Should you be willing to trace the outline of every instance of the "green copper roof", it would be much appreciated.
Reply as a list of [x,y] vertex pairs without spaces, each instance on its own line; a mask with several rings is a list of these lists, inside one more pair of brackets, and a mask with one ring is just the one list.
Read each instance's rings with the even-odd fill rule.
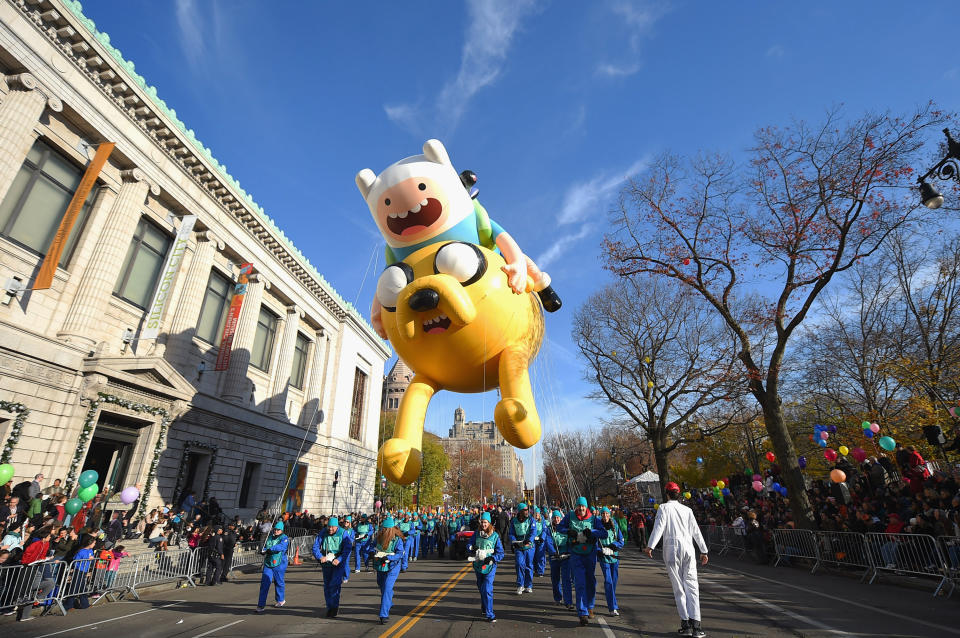
[[136,72],[134,63],[125,59],[117,48],[111,45],[109,35],[97,29],[94,22],[82,13],[82,6],[79,0],[61,0],[66,7],[87,30],[114,59],[132,81],[144,91],[156,108],[160,110],[183,134],[196,150],[241,197],[243,201],[277,237],[284,246],[320,284],[330,296],[369,329],[370,334],[386,347],[386,342],[379,339],[363,316],[351,303],[344,300],[334,288],[319,272],[267,214],[227,171],[225,166],[214,158],[210,149],[204,146],[197,138],[193,130],[188,128],[177,116],[175,110],[169,107],[158,95],[155,87],[147,84],[144,78]]

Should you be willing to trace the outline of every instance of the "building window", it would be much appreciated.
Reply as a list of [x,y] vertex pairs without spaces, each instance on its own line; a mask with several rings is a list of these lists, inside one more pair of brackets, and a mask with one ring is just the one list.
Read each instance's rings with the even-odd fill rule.
[[[45,254],[58,228],[69,203],[82,178],[83,171],[61,155],[45,142],[39,140],[33,145],[0,206],[0,234],[41,255]],[[65,244],[59,265],[63,267],[68,264],[89,214],[92,202],[98,191],[94,187],[88,196]]]
[[159,228],[145,217],[141,217],[127,252],[126,257],[114,290],[115,295],[142,308],[146,308],[154,291],[171,239]]
[[213,345],[219,346],[223,330],[228,314],[228,310],[232,299],[234,286],[230,280],[216,270],[212,270],[207,285],[196,330],[196,336]]
[[247,462],[244,471],[238,501],[238,508],[244,508],[249,507],[255,502],[256,496],[256,484],[259,483],[261,463]]
[[303,389],[304,384],[308,349],[309,349],[309,340],[303,335],[298,332],[293,355],[290,383],[294,388]]
[[261,306],[253,344],[251,350],[250,363],[257,368],[268,372],[272,355],[272,351],[276,333],[278,317],[265,308]]
[[355,369],[355,373],[352,402],[350,418],[349,436],[353,439],[360,440],[361,432],[361,427],[365,397],[366,383],[367,375],[359,369]]

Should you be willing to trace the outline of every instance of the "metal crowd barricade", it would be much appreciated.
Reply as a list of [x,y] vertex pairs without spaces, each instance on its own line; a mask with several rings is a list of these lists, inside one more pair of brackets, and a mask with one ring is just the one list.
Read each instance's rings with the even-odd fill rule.
[[818,545],[821,563],[841,567],[851,567],[864,570],[861,582],[874,573],[874,565],[867,547],[865,535],[854,532],[830,531],[818,531],[814,532]]
[[[59,607],[66,616],[66,609],[73,608],[77,600],[86,600],[89,607],[90,603],[89,597],[97,592],[96,571],[95,566],[99,559],[95,558],[74,559],[66,569],[65,576],[60,582],[58,593]],[[94,600],[92,604],[96,604],[100,598]]]
[[732,527],[725,526],[720,528],[721,537],[723,545],[719,555],[722,555],[729,551],[735,552],[738,558],[742,558],[746,551],[746,536],[744,528]]
[[721,532],[719,527],[715,525],[701,525],[700,528],[705,541],[711,551],[722,552],[724,546]]
[[817,542],[813,532],[809,530],[789,529],[773,529],[772,534],[776,556],[775,567],[784,562],[788,564],[795,559],[803,559],[813,562],[811,573],[815,573],[820,565],[820,555]]
[[259,552],[260,543],[254,542],[238,543],[235,547],[230,567],[231,572],[234,569],[259,562],[262,558]]
[[940,536],[939,540],[950,578],[956,583],[960,579],[960,537],[956,536]]
[[903,534],[869,533],[866,536],[871,557],[875,567],[873,575],[869,582],[873,583],[881,571],[936,578],[939,582],[934,592],[934,597],[949,584],[951,595],[956,584],[950,579],[946,560],[940,546],[932,536],[921,534]]
[[50,560],[31,564],[0,567],[0,610],[5,610],[25,605],[57,605],[65,616],[61,601],[57,596],[58,590],[62,585],[67,565],[61,561]]

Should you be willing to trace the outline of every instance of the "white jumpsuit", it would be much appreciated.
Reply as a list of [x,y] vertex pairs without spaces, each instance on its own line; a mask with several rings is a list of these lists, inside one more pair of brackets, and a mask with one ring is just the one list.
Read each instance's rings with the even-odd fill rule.
[[696,562],[693,546],[695,542],[702,554],[706,554],[708,549],[691,509],[677,501],[668,501],[660,505],[648,543],[649,548],[654,548],[662,538],[664,563],[672,586],[679,615],[682,620],[700,620],[699,591]]

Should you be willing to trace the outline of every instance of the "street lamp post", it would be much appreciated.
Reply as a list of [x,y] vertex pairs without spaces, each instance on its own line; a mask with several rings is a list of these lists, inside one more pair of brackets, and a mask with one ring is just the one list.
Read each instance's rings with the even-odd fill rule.
[[336,494],[339,478],[339,471],[335,471],[333,483],[333,501],[331,514],[334,515],[336,514]]
[[960,183],[960,143],[953,138],[948,128],[944,128],[943,132],[947,139],[947,154],[925,173],[917,179],[923,205],[931,209],[937,209],[943,204],[944,198],[934,185],[927,181],[931,176],[943,181],[953,180]]

